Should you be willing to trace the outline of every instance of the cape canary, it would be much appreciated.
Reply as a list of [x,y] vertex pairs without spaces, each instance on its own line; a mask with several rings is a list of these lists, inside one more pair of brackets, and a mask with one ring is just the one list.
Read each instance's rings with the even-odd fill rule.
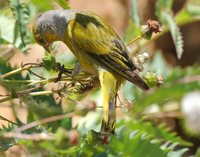
[[63,41],[69,48],[73,53],[78,60],[83,70],[99,77],[101,87],[103,94],[103,116],[101,130],[102,135],[106,135],[114,132],[115,124],[116,117],[115,116],[116,98],[117,92],[121,84],[126,80],[127,80],[136,85],[144,90],[148,90],[149,88],[136,71],[137,69],[132,60],[129,56],[129,53],[126,47],[122,41],[112,28],[101,18],[93,13],[89,12],[78,11],[68,10],[51,10],[39,15],[34,22],[33,27],[33,35],[37,43],[41,44],[48,52],[50,46],[52,42],[57,41]]

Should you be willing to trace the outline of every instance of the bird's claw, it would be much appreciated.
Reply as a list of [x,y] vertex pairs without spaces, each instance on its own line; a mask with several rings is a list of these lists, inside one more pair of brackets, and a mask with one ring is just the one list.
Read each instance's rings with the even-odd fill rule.
[[65,68],[64,65],[59,64],[61,63],[57,63],[56,66],[56,70],[58,70],[59,71],[58,76],[55,81],[55,83],[61,80],[62,74],[71,74],[71,70]]

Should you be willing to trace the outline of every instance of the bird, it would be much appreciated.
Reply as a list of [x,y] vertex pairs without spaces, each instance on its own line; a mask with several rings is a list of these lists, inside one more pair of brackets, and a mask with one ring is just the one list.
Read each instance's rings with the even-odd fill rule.
[[80,64],[81,68],[86,72],[98,77],[100,82],[101,89],[103,97],[103,114],[100,132],[102,136],[106,135],[114,134],[115,130],[116,116],[116,105],[117,93],[122,84],[127,80],[140,88],[144,90],[149,90],[149,87],[138,73],[137,71],[137,67],[134,62],[130,57],[130,53],[126,46],[111,26],[102,18],[94,13],[88,11],[68,10],[49,10],[37,16],[33,23],[32,30],[33,36],[38,44],[42,46],[49,52],[51,44],[56,41],[60,41],[64,42],[74,55],[77,59]]

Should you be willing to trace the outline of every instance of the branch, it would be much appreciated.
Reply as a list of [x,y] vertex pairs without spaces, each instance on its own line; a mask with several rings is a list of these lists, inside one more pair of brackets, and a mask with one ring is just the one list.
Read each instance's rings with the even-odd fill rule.
[[[134,55],[140,52],[141,48],[145,47],[152,42],[157,40],[158,39],[162,36],[166,34],[168,31],[169,33],[169,28],[166,27],[162,29],[162,31],[158,34],[154,35],[151,39],[152,40],[141,40],[137,43],[137,47],[133,52],[132,50],[131,54]],[[183,20],[185,19],[181,20],[181,19],[179,20],[176,19],[176,18],[175,16],[176,21],[177,25],[179,26],[183,26],[190,23],[197,21],[200,21],[200,19],[196,18],[191,18],[187,20]]]
[[[55,91],[40,91],[38,92],[34,92],[27,94],[30,96],[34,96],[49,95],[57,92]],[[24,95],[22,94],[16,94],[16,96],[15,97],[9,96],[6,97],[2,99],[0,99],[0,103],[1,103],[11,100],[18,98],[25,95],[26,94],[28,93],[24,93]]]
[[8,122],[9,123],[16,125],[18,125],[18,124],[13,122],[10,120],[9,120],[6,118],[0,115],[0,119]]
[[194,76],[189,76],[176,80],[177,83],[188,83],[196,81],[200,81],[200,75],[192,75]]
[[29,66],[19,68],[15,70],[9,72],[0,76],[0,79],[4,79],[10,76],[14,75],[23,71],[28,70],[34,66],[30,65],[27,65]]
[[43,120],[38,120],[27,124],[21,127],[15,129],[14,131],[17,132],[21,132],[27,130],[36,126],[39,125],[55,121],[60,120],[65,118],[69,118],[73,116],[75,114],[72,112],[70,113],[68,113],[54,116],[42,119]]
[[[34,82],[37,82],[35,80],[7,80],[7,79],[2,79],[0,78],[0,82],[3,82],[3,83],[13,83],[13,84],[16,83],[16,84],[20,84],[21,83],[21,84],[26,84],[26,83],[34,83]],[[1,77],[1,76],[0,76]]]
[[[47,133],[39,133],[29,134],[25,134],[14,132],[7,132],[9,133],[4,133],[0,134],[0,139],[3,138],[14,138],[26,140],[39,141],[50,140],[48,141],[56,140],[58,139],[58,135],[57,134]],[[59,133],[63,132],[61,134],[65,136],[62,136],[63,140],[64,138],[66,142],[71,145],[76,145],[78,143],[79,139],[79,133],[75,130],[66,131],[63,129],[58,130],[60,131]]]
[[[61,93],[63,92],[66,93],[70,93],[81,94],[98,86],[99,84],[99,80],[94,77],[91,76],[84,73],[85,74],[81,74],[74,77],[76,78],[67,76],[62,77],[60,81],[68,81],[67,85],[66,82],[63,87],[59,89],[55,90],[33,92],[30,92],[40,87],[44,87],[42,86],[44,85],[51,82],[55,82],[57,79],[57,77],[55,77],[48,79],[36,81],[33,82],[24,87],[26,90],[17,92],[14,96],[12,95],[0,95],[1,96],[5,96],[5,98],[1,99],[0,98],[0,103],[1,103],[14,99],[24,96],[28,95],[29,96],[34,96],[49,95],[55,93],[62,95]],[[36,85],[38,84],[40,85],[39,87],[31,88],[31,86]],[[27,80],[26,80],[27,82],[29,81]],[[75,82],[74,80],[75,78]]]
[[23,139],[36,141],[47,140],[54,140],[55,138],[56,137],[52,134],[43,133],[33,134],[25,134],[13,132],[8,132],[10,133],[4,133],[0,135],[0,137],[9,138],[14,138]]
[[179,111],[171,111],[169,112],[162,112],[150,113],[144,114],[143,118],[146,119],[150,119],[155,120],[153,119],[168,118],[179,118],[183,117],[183,113],[182,113]]

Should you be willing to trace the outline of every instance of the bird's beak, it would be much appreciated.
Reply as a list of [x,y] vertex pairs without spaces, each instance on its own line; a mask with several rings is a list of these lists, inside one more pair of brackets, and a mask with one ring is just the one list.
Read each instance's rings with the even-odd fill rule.
[[49,53],[51,53],[51,44],[49,43],[45,43],[43,46],[45,50]]

